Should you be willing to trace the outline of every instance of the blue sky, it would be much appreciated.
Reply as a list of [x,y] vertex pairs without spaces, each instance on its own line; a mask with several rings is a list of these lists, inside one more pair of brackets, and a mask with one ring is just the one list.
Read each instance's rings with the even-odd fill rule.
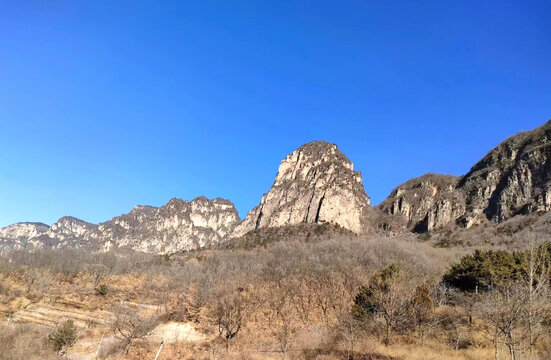
[[300,1],[5,1],[0,2],[0,227],[19,221],[42,221],[50,224],[63,215],[72,215],[91,222],[101,222],[128,211],[136,204],[162,205],[174,196],[189,199],[199,196],[230,198],[243,217],[271,186],[281,158],[305,142],[324,139],[336,143],[362,173],[366,190],[375,204],[383,200],[394,187],[408,179],[430,171],[460,175],[508,135],[540,125],[551,118],[551,1]]

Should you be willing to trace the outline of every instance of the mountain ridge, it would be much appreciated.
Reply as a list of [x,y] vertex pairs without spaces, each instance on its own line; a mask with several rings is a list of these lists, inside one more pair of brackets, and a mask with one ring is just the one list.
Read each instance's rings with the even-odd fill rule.
[[306,224],[331,224],[359,235],[382,234],[387,236],[406,231],[421,233],[456,227],[470,228],[477,225],[499,223],[519,214],[545,213],[551,210],[551,120],[533,130],[520,132],[509,137],[492,149],[462,176],[429,173],[409,180],[395,187],[386,199],[373,207],[363,185],[361,172],[355,170],[352,162],[336,145],[326,141],[313,141],[297,148],[281,161],[272,186],[261,198],[260,203],[241,220],[233,203],[227,199],[199,196],[190,201],[174,198],[162,206],[137,205],[128,212],[99,224],[94,224],[69,216],[64,216],[50,226],[42,223],[24,222],[13,224],[0,229],[0,249],[11,249],[70,246],[99,251],[125,247],[145,252],[166,253],[196,249],[221,243],[261,229]]

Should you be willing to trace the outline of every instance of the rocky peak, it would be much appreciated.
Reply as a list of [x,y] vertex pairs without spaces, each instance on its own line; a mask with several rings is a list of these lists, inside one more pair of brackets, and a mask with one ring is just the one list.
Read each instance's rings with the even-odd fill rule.
[[365,208],[369,206],[369,199],[363,187],[361,174],[353,169],[353,165],[347,157],[333,144],[323,141],[316,141],[301,146],[286,157],[281,163],[273,185],[269,192],[262,197],[261,203],[250,212],[240,226],[234,232],[233,236],[240,236],[251,230],[264,227],[275,227],[305,223],[328,223],[337,224],[354,232],[359,233],[365,230],[364,213]]
[[0,230],[0,252],[30,247],[37,248],[73,247],[94,250],[105,250],[126,247],[141,251],[155,253],[170,253],[198,248],[222,241],[241,222],[237,211],[230,201],[222,199],[214,199],[210,200],[205,197],[200,197],[191,201],[174,198],[161,208],[139,205],[134,207],[129,213],[123,214],[99,225],[92,224],[70,216],[63,217],[50,227],[39,223],[23,223],[11,225]]
[[289,181],[315,181],[322,176],[331,176],[332,174],[348,176],[352,173],[352,178],[357,182],[361,184],[361,173],[353,171],[353,165],[347,157],[338,149],[336,145],[323,141],[315,141],[302,146],[286,157],[281,163],[273,186],[277,186]]

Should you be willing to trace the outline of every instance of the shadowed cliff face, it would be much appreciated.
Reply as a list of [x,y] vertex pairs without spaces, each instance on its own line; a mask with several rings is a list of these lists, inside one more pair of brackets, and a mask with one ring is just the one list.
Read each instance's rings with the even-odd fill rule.
[[260,204],[249,213],[243,222],[232,235],[236,237],[244,234],[249,231],[265,227],[276,227],[306,223],[326,223],[337,224],[356,233],[365,232],[364,211],[369,205],[369,199],[363,187],[361,174],[353,169],[353,165],[347,157],[333,144],[326,142],[312,142],[302,146],[287,156],[281,163],[274,183],[268,193],[263,196]]
[[551,121],[534,130],[523,132],[509,138],[492,150],[471,169],[467,174],[460,178],[447,175],[428,174],[405,183],[396,188],[384,202],[379,205],[380,209],[389,214],[397,214],[406,218],[410,229],[422,232],[457,224],[468,227],[488,221],[500,222],[518,214],[525,214],[551,211],[551,194],[550,190],[551,170]]

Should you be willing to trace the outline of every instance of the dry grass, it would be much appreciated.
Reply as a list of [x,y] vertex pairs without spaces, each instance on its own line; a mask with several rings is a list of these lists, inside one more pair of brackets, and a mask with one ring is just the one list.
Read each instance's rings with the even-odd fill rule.
[[427,341],[423,344],[415,344],[409,345],[405,344],[393,345],[390,346],[378,345],[375,351],[377,353],[394,359],[421,360],[439,360],[446,359],[469,360],[475,360],[494,359],[493,349],[489,347],[473,348],[456,350],[444,344]]
[[[392,263],[399,264],[406,273],[417,281],[435,285],[448,266],[465,253],[465,249],[434,248],[411,235],[401,239],[381,238],[363,239],[350,237],[301,241],[293,238],[281,241],[266,241],[262,245],[208,250],[174,256],[169,259],[143,255],[120,257],[108,254],[100,255],[74,254],[75,264],[62,251],[16,257],[0,266],[0,310],[4,316],[33,312],[57,322],[72,316],[78,319],[90,317],[101,321],[81,321],[78,342],[68,354],[92,356],[102,335],[104,340],[100,353],[106,359],[153,359],[160,343],[166,336],[156,335],[134,341],[127,352],[120,349],[120,340],[112,327],[115,306],[132,306],[139,315],[160,317],[167,336],[176,337],[175,329],[190,329],[194,332],[193,341],[166,341],[160,359],[193,359],[204,360],[227,359],[283,359],[276,336],[285,324],[280,314],[291,314],[289,351],[286,355],[289,360],[347,359],[349,344],[335,333],[338,315],[350,310],[359,286],[366,283],[373,273]],[[373,325],[358,337],[354,359],[409,359],[413,360],[448,359],[494,359],[492,343],[483,335],[480,320],[475,318],[473,327],[468,329],[467,319],[453,319],[462,332],[469,332],[469,341],[457,350],[449,340],[454,334],[443,322],[436,325],[423,342],[418,339],[414,327],[396,330],[396,337],[391,346],[382,345],[378,333],[382,330]],[[0,359],[28,360],[57,358],[41,342],[49,330],[33,323],[0,329]],[[218,327],[211,311],[218,301],[236,294],[243,294],[246,309],[250,314],[228,349],[218,335]],[[104,297],[94,291],[94,275],[87,269],[98,262],[108,265],[109,272],[100,280],[109,288]],[[308,321],[304,324],[298,315],[296,298],[300,296],[312,296]],[[462,311],[442,305],[436,312],[437,316],[456,316]],[[551,340],[543,337],[537,346],[543,354],[550,346]],[[35,344],[26,348],[20,344],[31,341]],[[57,256],[65,265],[58,265]]]

